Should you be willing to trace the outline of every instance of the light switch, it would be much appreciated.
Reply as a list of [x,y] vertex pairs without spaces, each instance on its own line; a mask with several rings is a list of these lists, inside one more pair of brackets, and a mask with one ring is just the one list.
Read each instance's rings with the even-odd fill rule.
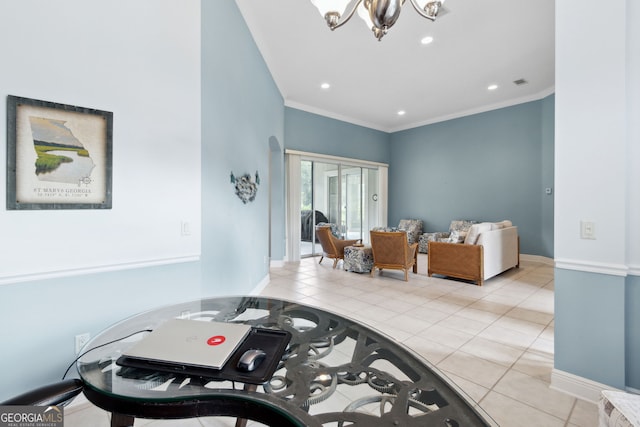
[[191,234],[191,227],[190,223],[186,221],[182,221],[181,224],[181,236],[190,236]]
[[595,223],[592,221],[583,221],[585,220],[581,221],[581,230],[580,237],[583,239],[595,239]]

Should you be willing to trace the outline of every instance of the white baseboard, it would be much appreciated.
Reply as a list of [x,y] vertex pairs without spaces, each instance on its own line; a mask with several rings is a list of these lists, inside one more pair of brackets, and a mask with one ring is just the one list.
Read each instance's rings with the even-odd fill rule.
[[271,260],[270,263],[270,267],[273,268],[280,268],[284,267],[285,263],[285,261],[283,260]]
[[269,284],[270,280],[270,276],[268,273],[256,286],[249,294],[252,295],[260,295],[261,293],[264,289]]
[[556,369],[553,369],[551,376],[551,382],[550,387],[554,389],[584,400],[594,403],[598,403],[602,390],[612,390],[621,391],[613,387],[600,383]]

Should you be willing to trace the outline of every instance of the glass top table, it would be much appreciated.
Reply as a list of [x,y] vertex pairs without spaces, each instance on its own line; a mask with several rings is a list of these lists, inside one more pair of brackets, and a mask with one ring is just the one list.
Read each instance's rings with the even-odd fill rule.
[[[453,383],[428,362],[398,342],[371,328],[339,315],[313,307],[277,299],[257,297],[224,297],[205,299],[162,307],[133,316],[105,330],[88,343],[85,349],[90,349],[77,362],[78,373],[85,384],[84,393],[93,404],[112,413],[111,426],[132,426],[134,418],[153,418],[174,419],[217,415],[239,418],[235,426],[244,426],[247,419],[274,426],[344,427],[399,426],[498,426],[495,422]],[[137,342],[158,325],[171,318],[184,318],[249,324],[253,327],[289,331],[291,339],[272,377],[263,384],[258,385],[142,369],[132,373],[130,368],[123,368],[115,363],[122,352]]]

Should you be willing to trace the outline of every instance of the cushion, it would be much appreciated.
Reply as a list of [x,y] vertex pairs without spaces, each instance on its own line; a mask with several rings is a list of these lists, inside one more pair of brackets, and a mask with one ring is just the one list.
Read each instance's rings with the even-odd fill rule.
[[373,231],[392,232],[401,231],[405,231],[403,230],[398,230],[398,228],[396,227],[385,227],[377,226],[379,227],[374,227],[370,230]]
[[496,225],[498,229],[502,229],[510,227],[513,225],[511,221],[509,220],[502,220],[504,221],[496,222],[495,225]]
[[605,390],[601,392],[601,398],[598,404],[600,426],[615,427],[630,427],[640,425],[640,395],[632,394],[620,391],[613,391]]
[[440,241],[444,240],[448,241],[450,233],[448,232],[433,232],[431,233],[424,233],[419,237],[419,241],[418,251],[421,253],[428,253],[428,241]]
[[335,237],[339,239],[341,238],[337,224],[321,222],[316,225],[316,228],[323,227],[330,227],[331,231],[331,232],[334,236]]
[[466,237],[468,233],[465,231],[461,231],[455,230],[450,233],[450,235],[448,241],[450,243],[460,243],[464,242]]
[[477,221],[467,220],[452,220],[448,231],[453,232],[454,230],[461,231],[468,231],[471,226],[476,223],[477,223]]
[[401,219],[397,228],[401,229],[410,230],[418,230],[422,232],[423,225],[422,220],[408,219],[403,219],[402,221]]
[[411,244],[418,242],[418,240],[423,230],[423,224],[422,220],[410,219],[403,219],[402,221],[401,219],[397,228],[398,230],[402,230],[407,232],[408,243]]
[[479,236],[483,232],[490,231],[496,226],[492,223],[486,222],[484,223],[474,224],[470,227],[466,237],[464,241],[465,244],[476,244]]

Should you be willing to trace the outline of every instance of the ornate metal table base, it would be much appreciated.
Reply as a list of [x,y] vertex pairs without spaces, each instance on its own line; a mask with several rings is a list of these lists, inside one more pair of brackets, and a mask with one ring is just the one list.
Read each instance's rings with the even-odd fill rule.
[[[87,386],[87,398],[98,406],[116,413],[111,425],[120,427],[120,422],[130,422],[130,417],[175,418],[220,415],[253,419],[271,425],[317,427],[327,426],[350,427],[486,426],[496,424],[448,381],[425,361],[397,342],[360,324],[332,313],[290,302],[263,298],[239,297],[202,300],[159,309],[130,318],[96,337],[90,346],[104,345],[80,359],[78,369]],[[133,343],[132,339],[105,344],[144,329],[151,329],[162,320],[185,315],[206,320],[247,323],[260,328],[276,328],[292,332],[291,342],[271,380],[255,388],[243,388],[241,384],[119,367],[114,362],[122,350]]]

